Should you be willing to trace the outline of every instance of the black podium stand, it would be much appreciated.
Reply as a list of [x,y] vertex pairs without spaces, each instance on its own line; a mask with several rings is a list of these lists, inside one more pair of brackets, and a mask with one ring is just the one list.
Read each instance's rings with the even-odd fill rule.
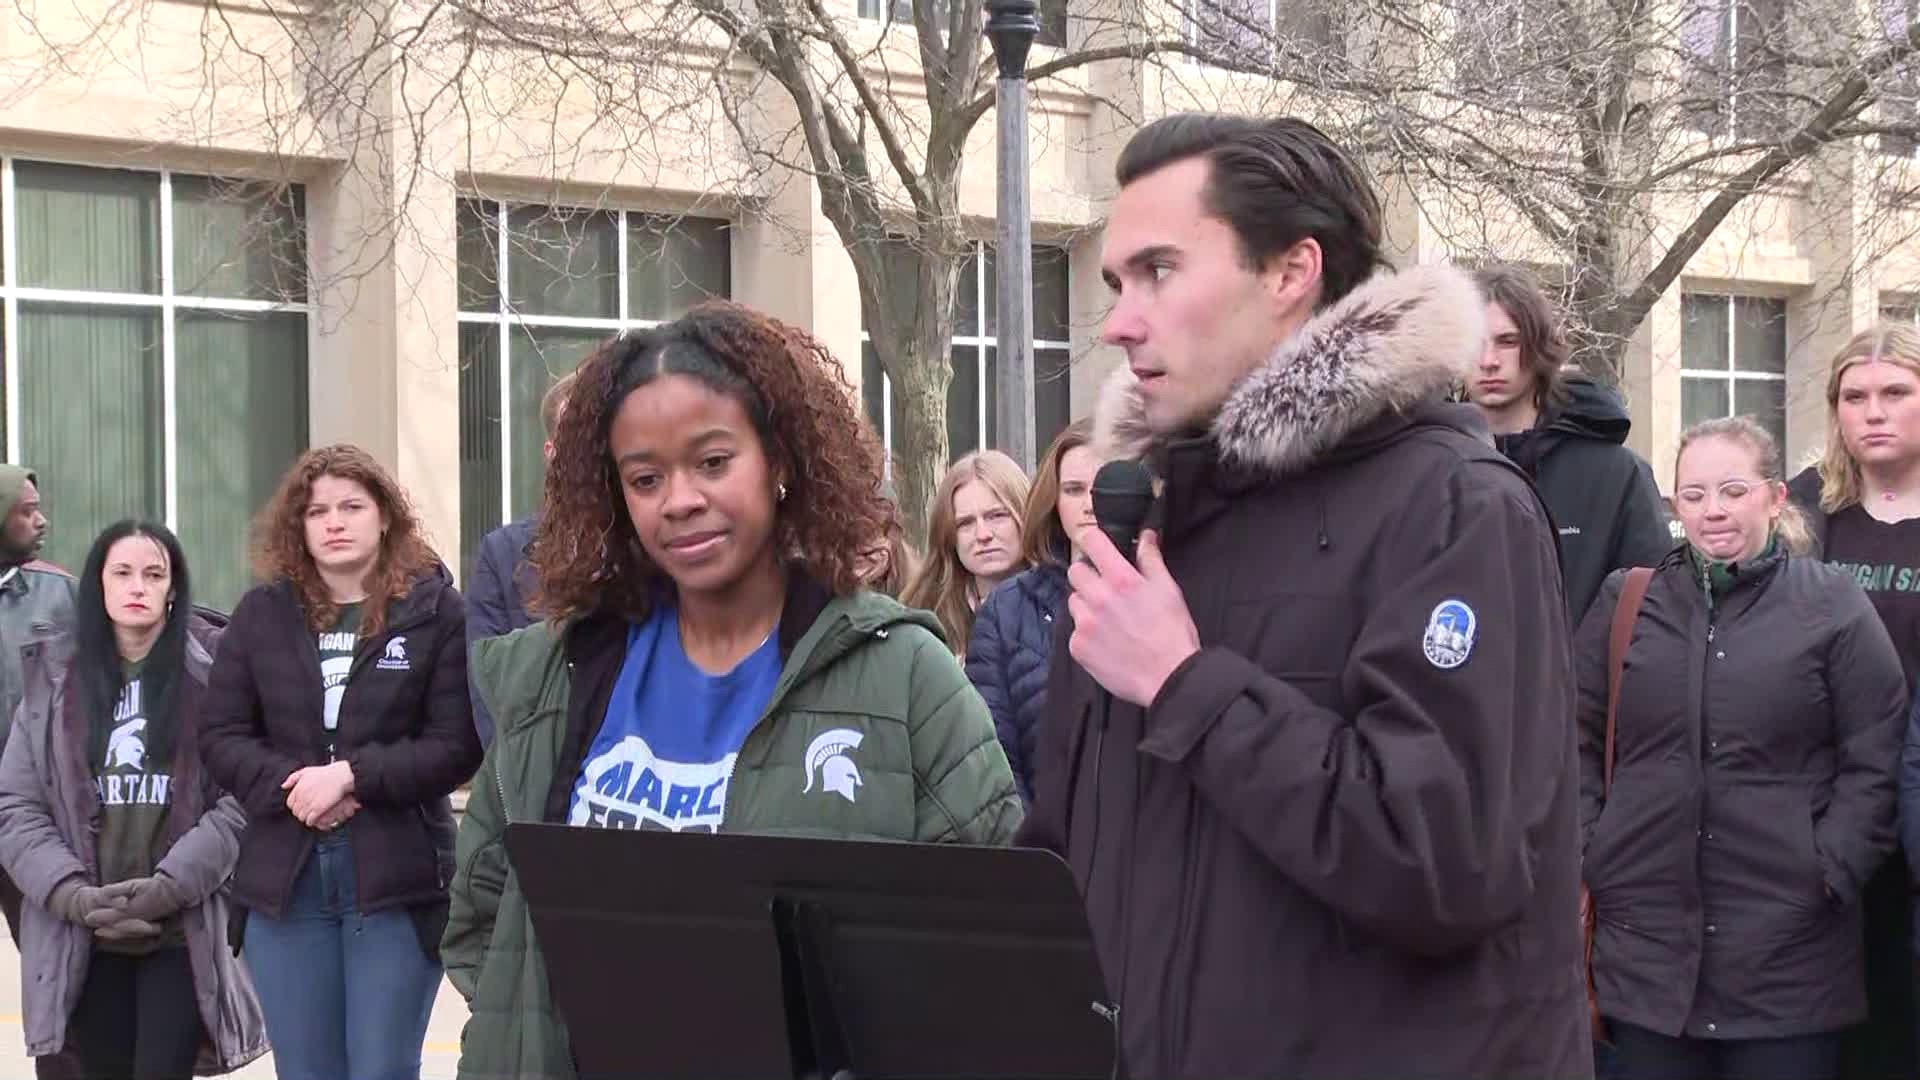
[[625,831],[514,823],[506,832],[508,855],[528,904],[556,1003],[566,1021],[580,1080],[918,1080],[1106,1080],[1115,1074],[1117,1035],[1077,889],[1065,864],[1048,852],[916,844]]

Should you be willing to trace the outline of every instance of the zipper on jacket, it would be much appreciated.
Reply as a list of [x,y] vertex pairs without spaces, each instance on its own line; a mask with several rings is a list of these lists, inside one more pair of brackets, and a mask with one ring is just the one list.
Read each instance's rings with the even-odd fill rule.
[[[318,646],[318,638],[306,622],[303,612],[301,616],[303,636],[313,662],[313,669],[321,686],[321,710],[318,718],[323,739],[326,763],[331,764],[336,761],[338,729],[328,733],[325,727],[325,677],[322,658]],[[344,713],[344,688],[343,688],[341,713]]]

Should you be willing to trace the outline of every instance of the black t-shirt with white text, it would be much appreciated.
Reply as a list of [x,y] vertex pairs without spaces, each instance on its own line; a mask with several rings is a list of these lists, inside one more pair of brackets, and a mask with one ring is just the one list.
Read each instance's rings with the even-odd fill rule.
[[[93,740],[100,750],[90,763],[101,810],[96,846],[99,883],[110,884],[152,875],[165,850],[165,828],[171,792],[171,761],[156,760],[149,754],[148,711],[143,691],[142,664],[127,665],[124,687],[111,716],[93,718],[96,725],[104,727],[104,737]],[[185,940],[176,919],[160,937],[117,942],[96,942],[98,948],[115,952],[141,954]]]
[[1920,672],[1920,517],[1890,524],[1876,520],[1857,503],[1831,516],[1825,552],[1828,561],[1849,574],[1867,594],[1898,650],[1909,686]]

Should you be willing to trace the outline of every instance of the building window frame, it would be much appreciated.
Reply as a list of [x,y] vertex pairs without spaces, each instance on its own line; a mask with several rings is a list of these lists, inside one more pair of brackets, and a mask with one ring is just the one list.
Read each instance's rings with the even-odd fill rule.
[[[987,358],[989,349],[998,349],[998,336],[986,334],[988,304],[993,298],[987,285],[987,255],[995,248],[991,242],[974,240],[966,262],[971,262],[975,305],[976,333],[956,333],[949,342],[949,356],[955,348],[972,348],[975,358],[976,386],[975,449],[990,448],[993,418],[987,386],[989,376]],[[881,370],[880,418],[877,429],[883,452],[884,469],[890,479],[894,452],[891,377]],[[1030,342],[1037,374],[1042,353],[1071,358],[1072,341],[1036,337]],[[871,341],[871,334],[863,323],[860,338],[863,355]],[[1065,246],[1035,243],[1036,248],[1052,248],[1068,259],[1070,252]]]
[[[1696,359],[1683,348],[1679,376],[1682,392],[1680,399],[1683,409],[1685,401],[1684,386],[1688,381],[1717,383],[1725,386],[1729,417],[1743,415],[1739,408],[1739,388],[1742,383],[1776,386],[1780,388],[1781,402],[1779,420],[1783,430],[1781,452],[1785,454],[1784,432],[1790,344],[1786,332],[1788,301],[1783,298],[1749,293],[1688,290],[1682,296],[1684,328],[1686,301],[1717,301],[1725,309],[1727,365],[1724,369],[1695,367]],[[1734,306],[1741,301],[1765,303],[1778,306],[1777,315],[1768,321],[1778,323],[1783,363],[1780,372],[1750,370],[1741,368],[1740,339],[1740,322]],[[1771,426],[1767,418],[1758,418],[1764,425]]]
[[[1762,11],[1762,6],[1779,0],[1703,0],[1708,6],[1691,14],[1680,30],[1680,51],[1694,67],[1689,75],[1692,80],[1713,81],[1718,102],[1712,110],[1691,111],[1685,125],[1711,138],[1732,141],[1755,138],[1764,132],[1751,126],[1767,121],[1765,110],[1761,108],[1759,122],[1752,119],[1756,107],[1747,99],[1767,91],[1751,83],[1763,69],[1756,67],[1745,70],[1750,82],[1742,86],[1735,82],[1749,63],[1744,49],[1751,41],[1786,32],[1784,13],[1779,9]],[[1773,65],[1774,74],[1785,75],[1783,66]]]
[[[1876,108],[1883,122],[1920,122],[1920,61],[1910,58],[1886,76],[1892,81],[1880,92]],[[1876,9],[1887,44],[1896,44],[1904,40],[1907,26],[1920,15],[1920,0],[1879,0]],[[1894,132],[1884,132],[1875,138],[1880,151],[1888,156],[1905,159],[1920,158],[1920,139]]]
[[[21,304],[55,308],[136,310],[158,314],[160,339],[162,444],[161,478],[164,520],[170,529],[180,529],[180,475],[178,345],[180,315],[198,313],[237,315],[286,314],[308,318],[311,314],[307,266],[301,266],[303,300],[274,300],[211,296],[179,291],[175,267],[174,186],[176,177],[225,181],[240,179],[228,175],[141,165],[114,164],[37,154],[0,154],[0,322],[5,326],[0,341],[0,385],[5,385],[5,461],[18,462],[23,458],[22,373],[23,356]],[[16,165],[43,165],[157,176],[158,292],[112,291],[21,285],[19,204]],[[299,218],[303,241],[308,220]]]
[[[461,327],[478,325],[492,328],[499,357],[498,390],[500,465],[500,522],[514,521],[513,454],[514,415],[513,402],[515,354],[524,354],[529,346],[514,341],[515,330],[590,330],[611,337],[627,331],[652,328],[670,320],[636,316],[631,312],[630,220],[666,217],[716,223],[728,233],[728,292],[730,296],[733,218],[691,214],[680,215],[637,208],[590,207],[519,202],[472,193],[461,196],[461,200],[489,208],[487,239],[492,246],[495,300],[493,311],[479,311],[457,303],[456,323]],[[510,286],[509,263],[514,249],[513,212],[522,209],[544,210],[555,213],[612,215],[616,236],[616,314],[611,317],[558,316],[529,313],[515,308]]]
[[1898,322],[1920,327],[1920,294],[1893,292],[1889,291],[1880,293],[1878,304],[1879,316],[1883,321]]

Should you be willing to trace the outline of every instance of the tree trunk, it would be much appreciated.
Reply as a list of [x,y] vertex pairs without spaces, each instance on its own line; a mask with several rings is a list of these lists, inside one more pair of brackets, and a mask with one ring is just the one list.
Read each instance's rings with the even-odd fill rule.
[[940,234],[923,225],[919,238],[888,236],[860,254],[884,253],[876,257],[856,258],[855,267],[867,311],[871,345],[890,382],[895,414],[891,469],[897,505],[908,536],[918,546],[925,547],[931,498],[948,463],[947,399],[951,376],[950,346],[954,327],[955,280],[965,249],[964,236]]
[[924,550],[931,502],[948,461],[947,396],[952,371],[945,355],[929,359],[915,345],[901,350],[893,369],[892,393],[898,408],[898,426],[893,433],[892,473],[899,509],[909,537]]

